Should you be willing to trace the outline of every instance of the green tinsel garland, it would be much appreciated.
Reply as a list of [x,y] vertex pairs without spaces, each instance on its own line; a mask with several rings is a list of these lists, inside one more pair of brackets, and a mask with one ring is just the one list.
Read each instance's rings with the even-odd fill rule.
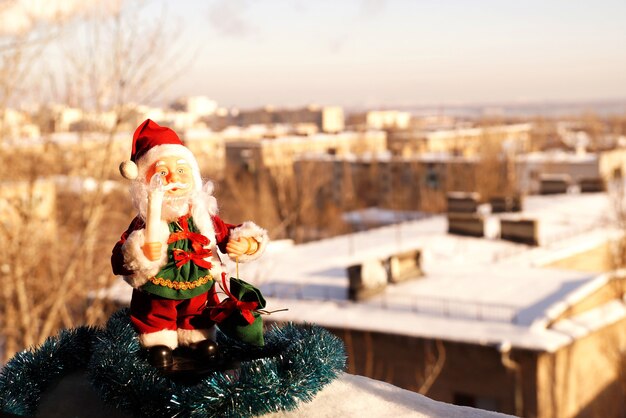
[[[345,353],[341,340],[320,327],[289,324],[281,328],[273,327],[265,333],[265,347],[254,347],[228,338],[223,333],[218,333],[220,348],[234,358],[242,360],[240,369],[235,372],[213,372],[196,384],[188,385],[164,377],[147,363],[128,315],[128,310],[121,310],[112,316],[103,332],[85,328],[62,332],[58,339],[60,348],[55,351],[45,347],[48,341],[39,350],[20,353],[9,362],[0,376],[0,410],[20,415],[31,414],[36,410],[40,394],[51,381],[71,369],[87,366],[90,382],[105,402],[140,417],[250,417],[276,411],[294,409],[300,401],[310,401],[321,388],[335,379],[345,366]],[[53,366],[37,369],[52,358]],[[67,363],[71,352],[75,359]],[[90,338],[84,338],[87,331]]]
[[80,327],[73,329],[61,331],[59,335],[49,338],[38,348],[24,351],[17,354],[10,360],[0,372],[0,412],[10,413],[22,416],[35,415],[41,396],[48,387],[62,376],[76,370],[86,367],[91,355],[91,346],[99,329],[88,327]]

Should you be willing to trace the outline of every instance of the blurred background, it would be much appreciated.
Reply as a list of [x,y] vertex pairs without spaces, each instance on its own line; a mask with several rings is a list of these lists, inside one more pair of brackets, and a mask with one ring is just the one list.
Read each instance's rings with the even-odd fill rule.
[[361,0],[332,1],[168,0],[2,0],[0,12],[0,365],[20,350],[39,344],[62,328],[103,324],[111,312],[128,303],[130,288],[110,272],[110,251],[134,215],[126,181],[118,174],[118,164],[129,158],[133,130],[147,117],[174,129],[199,160],[204,178],[213,180],[222,218],[233,224],[251,219],[268,229],[274,241],[263,262],[243,270],[277,308],[291,309],[268,320],[317,322],[333,331],[346,342],[350,372],[384,380],[443,401],[532,417],[624,416],[626,387],[626,314],[622,268],[626,262],[623,172],[626,168],[626,2],[618,1],[575,2],[560,0],[548,2]]

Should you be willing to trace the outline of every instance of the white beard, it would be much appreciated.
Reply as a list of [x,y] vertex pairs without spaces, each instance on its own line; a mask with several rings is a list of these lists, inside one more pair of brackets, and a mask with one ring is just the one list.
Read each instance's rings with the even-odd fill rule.
[[[195,191],[191,191],[187,194],[182,196],[169,196],[166,194],[163,199],[161,218],[167,222],[172,222],[180,217],[188,214],[190,210],[190,205],[194,199],[193,198]],[[146,220],[148,201],[149,185],[142,181],[135,180],[131,184],[131,196],[134,206],[142,218]]]
[[[213,186],[211,182],[207,182],[203,189],[194,189],[184,196],[169,196],[165,195],[163,201],[161,218],[167,222],[171,222],[189,213],[191,204],[197,210],[207,211],[212,215],[217,214],[217,203],[212,194]],[[131,182],[130,191],[133,204],[141,217],[145,220],[147,215],[148,197],[149,185],[144,181],[137,179]]]
[[171,222],[183,216],[188,214],[190,210],[192,192],[187,195],[183,196],[165,196],[163,200],[161,218],[167,222]]

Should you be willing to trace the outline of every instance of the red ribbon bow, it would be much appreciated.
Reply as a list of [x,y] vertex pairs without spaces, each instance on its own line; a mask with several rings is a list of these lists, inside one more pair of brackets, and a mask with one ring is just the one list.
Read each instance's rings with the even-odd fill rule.
[[230,291],[226,285],[225,273],[222,273],[222,286],[224,291],[228,297],[212,310],[210,314],[210,318],[217,323],[220,323],[230,316],[235,310],[239,310],[246,321],[251,325],[255,320],[252,311],[256,309],[259,303],[254,301],[249,302],[245,302],[237,299]]
[[188,216],[184,216],[180,218],[179,217],[178,222],[182,229],[183,230],[170,234],[167,243],[167,245],[180,240],[189,239],[192,244],[192,248],[197,252],[210,243],[209,239],[205,236],[199,233],[191,232],[188,225]]
[[180,268],[185,264],[190,261],[198,266],[208,269],[212,268],[212,264],[204,259],[212,254],[210,250],[204,249],[194,252],[187,252],[176,248],[173,252],[174,258],[176,262],[176,266]]

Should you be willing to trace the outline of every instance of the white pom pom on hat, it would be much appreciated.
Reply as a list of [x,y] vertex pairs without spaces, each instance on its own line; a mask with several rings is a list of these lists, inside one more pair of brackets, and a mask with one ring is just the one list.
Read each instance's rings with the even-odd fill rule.
[[129,160],[121,163],[119,167],[120,172],[123,177],[129,180],[135,180],[138,176],[138,167],[133,161]]

